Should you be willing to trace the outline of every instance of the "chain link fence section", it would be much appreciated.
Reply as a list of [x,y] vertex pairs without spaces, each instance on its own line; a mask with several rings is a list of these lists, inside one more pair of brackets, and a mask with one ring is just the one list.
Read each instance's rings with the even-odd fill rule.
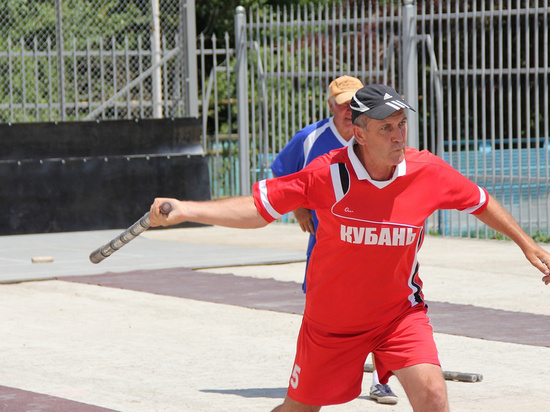
[[9,0],[0,4],[0,122],[24,122],[175,117],[182,111],[181,66],[178,56],[181,0],[132,0],[126,1],[94,0]]

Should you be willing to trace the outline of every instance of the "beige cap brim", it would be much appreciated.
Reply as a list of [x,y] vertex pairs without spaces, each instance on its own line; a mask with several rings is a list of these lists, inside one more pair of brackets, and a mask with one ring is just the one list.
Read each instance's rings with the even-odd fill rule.
[[334,97],[336,103],[339,104],[343,104],[350,101],[354,95],[356,93],[354,92],[343,92]]

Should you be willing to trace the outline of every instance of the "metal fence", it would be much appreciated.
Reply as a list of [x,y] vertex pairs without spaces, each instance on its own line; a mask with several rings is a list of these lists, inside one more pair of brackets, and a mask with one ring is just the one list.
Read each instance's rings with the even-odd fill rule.
[[[232,145],[242,158],[233,157],[234,175],[247,176],[253,181],[269,176],[269,164],[292,135],[303,126],[327,116],[326,89],[331,79],[342,74],[356,75],[365,83],[380,82],[392,85],[419,109],[408,130],[420,132],[411,143],[421,149],[428,149],[444,158],[464,174],[484,187],[510,211],[529,234],[548,236],[550,217],[549,178],[548,77],[550,65],[548,47],[548,0],[540,1],[466,2],[423,1],[416,4],[414,16],[404,14],[407,6],[396,7],[385,2],[354,2],[331,6],[250,10],[247,16],[236,16],[237,26],[246,28],[236,48],[247,66],[240,67],[237,58],[237,70],[246,74],[237,91],[245,86],[248,105],[238,107],[237,114],[245,119],[238,128],[241,145]],[[440,211],[429,219],[429,232],[452,236],[491,237],[498,236],[473,217],[456,211]],[[414,88],[407,84],[407,76],[414,72]],[[240,186],[248,189],[248,180],[242,180]],[[243,165],[243,159],[250,159],[250,167]],[[406,46],[412,42],[415,46],[411,52]],[[415,55],[411,66],[410,53]]]
[[[401,47],[401,8],[391,5],[379,5],[373,1],[325,6],[292,6],[288,8],[237,9],[235,51],[227,49],[229,40],[225,39],[221,47],[225,46],[224,63],[213,70],[219,75],[210,79],[204,97],[209,98],[211,85],[224,91],[223,102],[213,101],[212,126],[223,122],[223,132],[213,127],[215,153],[225,154],[213,162],[213,183],[216,197],[249,193],[250,183],[271,175],[269,167],[274,157],[295,133],[306,125],[330,115],[326,101],[328,85],[335,77],[345,74],[357,76],[367,83],[384,82],[400,89],[404,83],[397,62]],[[210,102],[203,100],[203,107],[208,107]],[[205,131],[209,129],[205,118]]]
[[182,91],[182,52],[180,1],[141,0],[124,2],[71,0],[27,1],[8,0],[0,6],[0,122],[70,121],[74,120],[176,117],[182,115],[185,103]]
[[[435,152],[496,196],[530,234],[548,234],[550,217],[548,140],[549,0],[521,0],[448,2],[436,0],[419,1],[408,6],[385,1],[348,1],[332,4],[239,10],[236,14],[236,39],[197,36],[196,51],[188,33],[193,27],[185,17],[192,0],[138,0],[123,2],[75,0],[9,1],[0,6],[0,122],[176,117],[197,113],[203,120],[203,145],[210,158],[212,196],[218,198],[246,192],[252,182],[269,175],[269,164],[292,135],[303,126],[329,115],[326,101],[327,85],[336,75],[353,74],[367,83],[386,82],[405,94],[408,101],[416,101],[418,132],[415,145]],[[429,231],[445,235],[484,237],[493,235],[474,218],[458,213],[441,211],[428,220]],[[196,82],[191,68],[195,56],[198,73]],[[191,87],[197,87],[198,101],[192,101]]]
[[[534,236],[548,236],[550,217],[549,179],[549,83],[550,65],[548,39],[550,11],[548,1],[509,1],[419,2],[417,31],[419,40],[419,109],[421,145],[444,158],[465,175],[484,187],[510,211],[528,233]],[[491,237],[495,234],[473,217],[456,212],[444,211],[434,216],[429,226],[432,231],[443,234],[476,237]]]

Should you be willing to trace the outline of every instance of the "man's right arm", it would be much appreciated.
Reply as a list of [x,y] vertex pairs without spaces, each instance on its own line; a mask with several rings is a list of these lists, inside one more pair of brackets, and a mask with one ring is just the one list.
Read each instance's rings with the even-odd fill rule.
[[[252,196],[242,196],[212,201],[181,201],[176,199],[162,198],[156,198],[150,209],[150,221],[152,227],[161,226],[171,226],[188,221],[198,223],[237,228],[258,228],[266,226],[269,223],[261,216],[256,207]],[[169,202],[173,208],[167,216],[161,213],[160,206],[165,202]]]

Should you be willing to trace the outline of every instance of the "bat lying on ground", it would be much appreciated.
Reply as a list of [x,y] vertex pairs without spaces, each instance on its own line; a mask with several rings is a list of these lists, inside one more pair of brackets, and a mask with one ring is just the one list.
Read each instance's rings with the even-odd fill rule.
[[[92,252],[89,257],[91,262],[95,264],[99,263],[138,236],[150,227],[149,212],[146,212],[140,219],[114,239]],[[162,214],[168,215],[173,208],[169,202],[164,202],[160,208]]]
[[[443,371],[443,373],[445,380],[459,381],[464,382],[481,382],[483,379],[483,375],[474,373],[455,372],[449,371]],[[364,369],[365,372],[373,372],[373,364],[365,364]]]

